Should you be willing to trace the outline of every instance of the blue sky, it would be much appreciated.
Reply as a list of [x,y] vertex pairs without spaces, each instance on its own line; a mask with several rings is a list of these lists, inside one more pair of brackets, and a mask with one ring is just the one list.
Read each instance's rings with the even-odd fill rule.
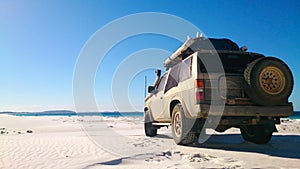
[[[12,1],[1,0],[0,5],[0,75],[1,79],[0,98],[0,111],[37,111],[51,109],[73,109],[72,82],[75,65],[80,52],[87,40],[100,28],[118,18],[131,14],[143,12],[161,12],[178,16],[192,23],[198,27],[209,37],[229,38],[241,45],[247,45],[250,51],[254,51],[270,56],[275,56],[285,61],[290,67],[293,73],[295,81],[294,90],[290,100],[294,102],[295,110],[300,110],[300,91],[299,87],[300,57],[300,2],[296,1],[207,1],[138,1],[69,1],[65,0],[41,1],[36,0],[20,1],[16,0]],[[101,111],[108,110],[115,110],[111,90],[111,78],[119,64],[129,55],[137,51],[148,48],[157,48],[172,52],[178,48],[180,42],[170,38],[158,35],[141,35],[126,39],[115,46],[107,55],[99,68],[95,81],[95,95]],[[139,111],[143,103],[144,90],[143,83],[144,76],[148,74],[148,84],[151,84],[154,77],[151,69],[139,73],[133,79],[129,87],[129,98]]]

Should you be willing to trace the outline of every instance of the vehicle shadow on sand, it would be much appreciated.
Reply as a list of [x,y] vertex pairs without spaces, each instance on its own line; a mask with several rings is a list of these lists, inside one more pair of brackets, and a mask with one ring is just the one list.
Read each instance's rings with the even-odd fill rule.
[[189,145],[187,146],[202,148],[217,149],[221,149],[231,151],[252,152],[264,154],[272,156],[290,158],[295,158],[300,159],[300,135],[273,135],[272,139],[271,140],[268,144],[260,144],[262,145],[252,143],[250,142],[244,141],[241,135],[239,134],[222,134],[218,135],[213,135],[204,143],[198,143]]

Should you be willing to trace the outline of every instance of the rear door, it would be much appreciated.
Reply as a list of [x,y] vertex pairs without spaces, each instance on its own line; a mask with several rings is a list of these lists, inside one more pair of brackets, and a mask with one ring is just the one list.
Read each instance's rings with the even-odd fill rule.
[[[208,104],[213,100],[216,101],[216,100],[221,102],[225,101],[227,103],[232,103],[234,104],[236,99],[240,100],[247,97],[245,94],[243,86],[243,74],[245,69],[249,63],[261,56],[252,56],[251,53],[227,53],[200,53],[198,63],[199,63],[198,70],[199,74],[203,74],[205,82],[205,99]],[[223,68],[224,72],[220,71],[221,69],[216,65],[215,70],[213,66],[210,72],[207,71],[205,66],[202,61],[202,59],[214,57],[217,57],[211,55],[218,55],[221,61]]]

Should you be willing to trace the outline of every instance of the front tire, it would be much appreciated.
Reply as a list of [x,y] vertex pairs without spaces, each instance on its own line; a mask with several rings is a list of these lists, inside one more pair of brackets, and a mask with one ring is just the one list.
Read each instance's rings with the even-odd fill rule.
[[196,137],[196,133],[192,130],[194,123],[194,121],[186,118],[184,111],[181,104],[179,103],[173,108],[172,113],[172,132],[173,138],[176,144],[183,145],[190,144],[194,142]]
[[271,139],[273,131],[267,131],[262,124],[257,126],[243,126],[240,128],[242,136],[244,139],[244,140],[255,143],[256,144],[264,144],[268,143]]
[[145,112],[144,121],[144,127],[145,135],[149,137],[153,137],[157,135],[157,129],[152,125],[152,121],[150,117],[150,115],[148,111]]

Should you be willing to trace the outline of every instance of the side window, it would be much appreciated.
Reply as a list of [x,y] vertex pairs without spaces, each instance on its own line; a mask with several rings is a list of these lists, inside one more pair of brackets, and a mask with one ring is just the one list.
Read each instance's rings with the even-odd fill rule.
[[180,68],[179,81],[183,81],[191,77],[191,68],[192,64],[191,63],[192,57],[189,58],[180,63]]
[[167,75],[166,77],[166,73],[165,76],[164,74],[160,81],[157,87],[158,92],[159,91],[162,91],[163,90],[166,79]]
[[167,81],[166,88],[165,86],[165,91],[163,92],[166,92],[172,88],[177,86],[178,85],[179,77],[179,72],[180,64],[176,64],[178,65],[173,66],[170,71]]

